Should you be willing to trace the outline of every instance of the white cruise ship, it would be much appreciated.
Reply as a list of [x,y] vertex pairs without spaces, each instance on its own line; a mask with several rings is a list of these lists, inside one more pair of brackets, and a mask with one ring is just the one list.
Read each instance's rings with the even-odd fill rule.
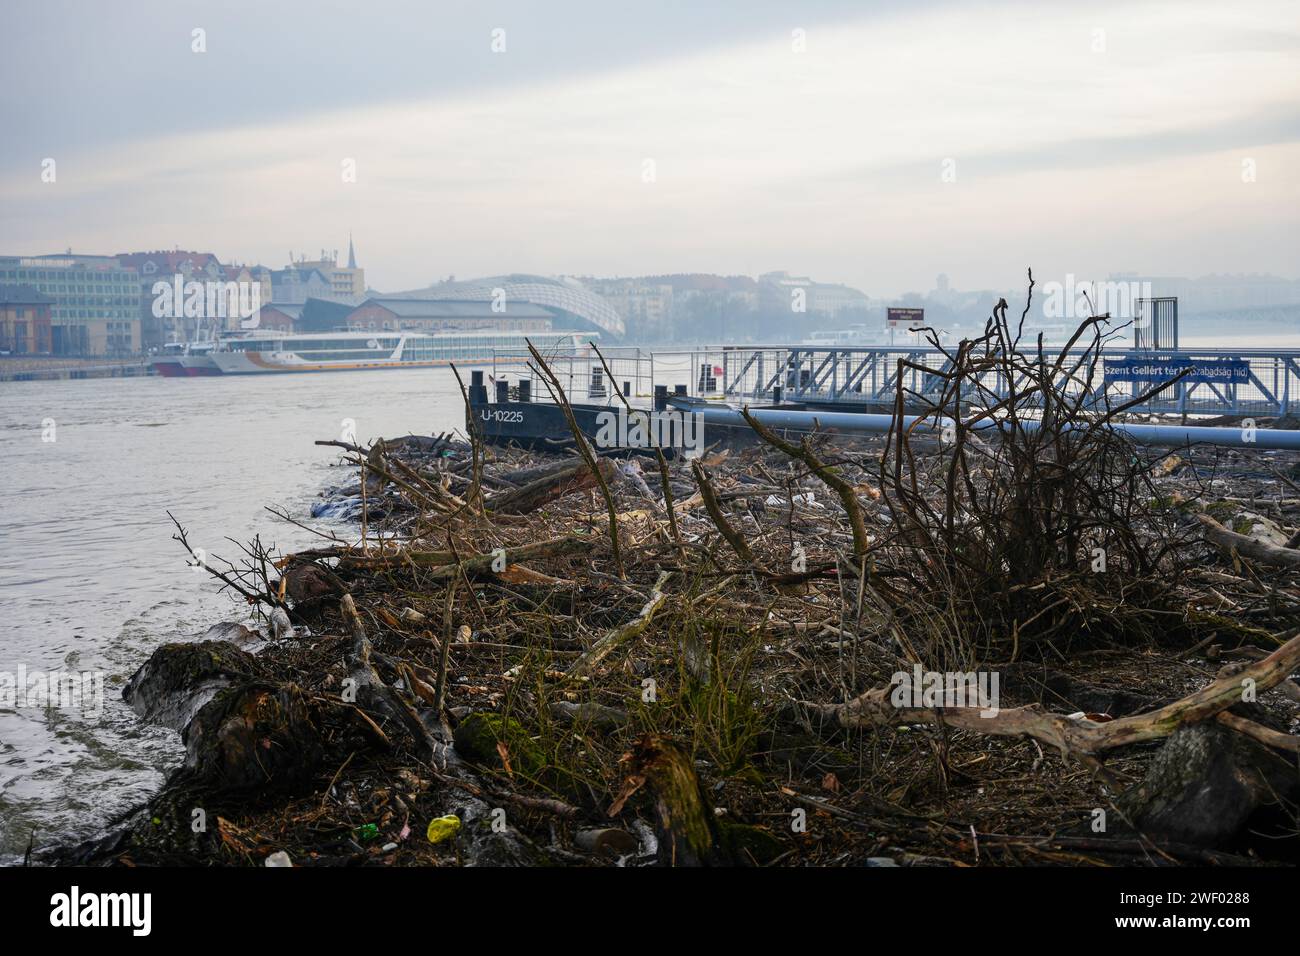
[[334,332],[314,334],[258,335],[254,337],[227,340],[209,356],[222,374],[240,374],[392,369],[442,366],[452,363],[459,365],[491,364],[495,351],[526,352],[526,340],[530,341],[545,355],[576,356],[583,341],[596,334],[572,331],[531,333],[490,330],[482,331],[411,332]]

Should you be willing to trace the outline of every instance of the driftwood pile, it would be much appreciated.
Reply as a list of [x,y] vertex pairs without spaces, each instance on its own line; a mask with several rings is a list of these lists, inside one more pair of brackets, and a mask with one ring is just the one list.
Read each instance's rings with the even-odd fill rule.
[[[186,762],[148,808],[74,857],[85,862],[258,864],[282,852],[296,865],[563,864],[913,865],[1259,863],[1300,860],[1300,686],[1300,535],[1297,456],[1271,452],[1137,449],[1104,426],[1125,410],[1083,407],[1070,385],[1096,368],[1021,345],[1002,307],[981,339],[957,347],[943,398],[898,394],[899,428],[878,440],[802,439],[754,426],[763,443],[740,451],[712,447],[697,460],[600,456],[581,439],[565,458],[434,435],[339,447],[356,473],[357,523],[291,555],[274,554],[255,540],[242,560],[208,570],[267,617],[268,646],[251,655],[222,640],[162,648],[131,683],[127,697],[140,712],[185,720]],[[1020,384],[982,430],[980,384],[995,370]],[[900,423],[917,410],[956,427],[938,443]],[[1101,318],[1084,324],[1080,335],[1101,340]],[[952,690],[994,693],[953,702]]]

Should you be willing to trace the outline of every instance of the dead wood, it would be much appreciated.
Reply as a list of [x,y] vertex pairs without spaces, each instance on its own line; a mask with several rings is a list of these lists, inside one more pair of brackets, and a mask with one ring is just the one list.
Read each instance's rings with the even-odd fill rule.
[[754,559],[752,552],[743,538],[730,523],[722,510],[715,491],[699,460],[693,460],[690,464],[699,489],[700,497],[714,524],[735,553],[745,564],[754,564]]
[[[565,465],[563,469],[552,471],[520,487],[500,492],[490,497],[487,502],[487,509],[493,513],[516,515],[528,514],[565,495],[595,487],[598,483],[587,461],[579,459]],[[611,461],[603,458],[598,460],[598,468],[607,482],[616,478],[617,469]]]
[[401,726],[411,738],[418,751],[429,757],[436,752],[437,745],[424,724],[411,706],[398,695],[396,691],[382,680],[371,662],[371,645],[351,594],[345,594],[340,601],[340,610],[351,631],[352,642],[346,655],[349,677],[354,683],[357,706],[389,719]]
[[669,741],[652,735],[641,739],[629,755],[629,774],[622,792],[609,811],[610,818],[618,815],[627,799],[644,786],[649,790],[654,803],[660,865],[695,867],[725,863],[718,824],[688,757]]
[[1244,557],[1274,566],[1300,569],[1300,550],[1271,544],[1230,530],[1226,528],[1209,515],[1203,513],[1196,516],[1199,522],[1203,525],[1205,538],[1230,556],[1234,551]]
[[667,599],[667,595],[662,588],[670,576],[670,572],[662,572],[651,591],[649,598],[636,617],[630,621],[611,630],[602,637],[569,668],[565,675],[566,679],[573,679],[584,675],[622,645],[632,640],[644,632],[649,626],[655,614]]
[[[546,451],[419,438],[343,447],[352,467],[322,514],[352,516],[359,470],[366,490],[363,541],[330,523],[317,547],[273,560],[260,545],[246,548],[244,565],[226,573],[239,602],[280,599],[303,627],[297,641],[272,641],[259,656],[278,686],[297,684],[321,723],[322,771],[304,802],[224,807],[223,853],[256,864],[272,847],[320,864],[474,864],[504,859],[487,847],[511,843],[510,860],[603,864],[588,836],[635,797],[643,803],[624,817],[623,866],[660,862],[682,864],[791,859],[801,865],[841,864],[888,852],[902,862],[1170,863],[1171,841],[996,837],[1002,833],[1078,832],[1081,808],[1104,806],[1157,763],[1177,767],[1176,732],[1243,745],[1241,768],[1264,751],[1290,769],[1297,754],[1291,721],[1296,632],[1287,632],[1300,592],[1296,566],[1258,564],[1242,549],[1204,546],[1197,499],[1237,499],[1293,528],[1289,502],[1261,472],[1290,462],[1275,453],[1182,451],[1176,468],[1097,426],[1108,412],[1078,399],[1101,394],[1095,346],[1085,359],[1016,347],[1018,333],[1000,305],[983,336],[950,350],[922,395],[896,394],[897,430],[884,440],[819,435],[801,447],[784,434],[680,468],[659,456],[659,490],[614,476],[614,462],[587,444],[558,458]],[[995,670],[1008,660],[1002,687],[1008,708],[986,717],[973,708],[895,707],[883,685],[898,668]],[[482,752],[453,767],[432,768],[448,738],[442,715],[466,743],[476,727]],[[1260,862],[1292,858],[1297,841],[1254,842],[1256,820],[1233,836]],[[459,835],[431,844],[424,829],[450,812],[462,816]],[[810,838],[791,835],[788,800],[816,815]],[[826,736],[789,726],[785,701],[795,714],[832,723]],[[509,841],[486,825],[487,813],[509,806]],[[862,550],[846,490],[875,540]],[[615,575],[603,537],[616,536],[623,572]],[[1176,859],[1222,861],[1226,856],[1191,848]],[[733,821],[750,819],[772,827],[746,827],[741,851]],[[1061,768],[1044,742],[1087,769]],[[923,425],[900,416],[930,402]],[[133,863],[166,861],[135,846]],[[912,441],[935,424],[944,439]],[[806,549],[806,562],[789,563],[796,542]],[[1010,377],[1012,399],[989,385]],[[840,728],[892,728],[865,737]],[[1260,700],[1238,708],[1249,685]],[[1182,775],[1195,794],[1199,769]]]
[[[854,541],[854,554],[864,555],[872,542],[866,530],[861,507],[857,497],[858,489],[854,484],[845,480],[835,469],[824,464],[812,450],[806,437],[798,447],[783,439],[752,416],[748,408],[743,408],[741,413],[752,429],[766,442],[791,457],[801,461],[824,483],[836,493],[849,519]],[[871,488],[874,497],[878,497],[880,493]]]
[[613,561],[618,575],[624,577],[625,573],[620,546],[618,512],[610,488],[597,462],[597,456],[577,422],[562,385],[538,350],[528,341],[528,348],[547,387],[553,398],[561,408],[579,451],[586,462],[589,471],[598,481],[607,509]]
[[1219,678],[1197,692],[1154,711],[1104,722],[1049,713],[1038,704],[986,713],[977,707],[937,708],[894,706],[894,687],[875,689],[844,703],[831,705],[801,703],[801,709],[848,728],[879,727],[907,723],[935,722],[958,729],[999,736],[1028,736],[1057,748],[1064,757],[1089,758],[1115,748],[1170,736],[1178,727],[1214,717],[1243,700],[1244,695],[1269,689],[1287,678],[1300,664],[1300,637],[1293,638],[1267,657]]
[[[430,568],[431,578],[440,579],[455,576],[462,572],[476,574],[493,571],[493,563],[501,559],[502,555],[496,550],[464,557],[453,551],[443,550],[417,550],[399,547],[367,556],[357,555],[348,547],[299,552],[299,557],[338,557],[341,567],[352,569],[411,566]],[[567,535],[503,550],[507,569],[512,564],[541,559],[573,556],[590,552],[597,542],[592,536]]]

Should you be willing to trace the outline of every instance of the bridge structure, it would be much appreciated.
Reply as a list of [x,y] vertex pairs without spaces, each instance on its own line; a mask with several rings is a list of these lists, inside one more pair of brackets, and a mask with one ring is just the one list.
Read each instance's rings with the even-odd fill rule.
[[[937,348],[912,346],[834,347],[795,346],[727,347],[693,352],[700,373],[692,376],[691,394],[741,404],[769,404],[775,400],[821,407],[870,408],[893,405],[901,374],[907,401],[939,398],[945,381],[941,375],[953,366],[948,353]],[[1090,390],[1089,404],[1120,403],[1133,399],[1189,368],[1183,379],[1132,411],[1207,416],[1282,416],[1300,412],[1300,350],[1216,349],[1199,348],[1174,351],[1102,349],[1092,384],[1075,383],[1073,388]],[[990,372],[982,381],[993,396],[1005,397],[1009,387],[1002,372]]]

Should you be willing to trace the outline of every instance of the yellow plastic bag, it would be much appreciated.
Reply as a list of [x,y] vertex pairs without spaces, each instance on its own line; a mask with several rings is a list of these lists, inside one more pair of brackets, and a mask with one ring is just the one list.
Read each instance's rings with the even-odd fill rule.
[[459,830],[461,826],[461,821],[456,815],[447,815],[430,820],[427,830],[427,837],[430,843],[437,844],[453,837]]

